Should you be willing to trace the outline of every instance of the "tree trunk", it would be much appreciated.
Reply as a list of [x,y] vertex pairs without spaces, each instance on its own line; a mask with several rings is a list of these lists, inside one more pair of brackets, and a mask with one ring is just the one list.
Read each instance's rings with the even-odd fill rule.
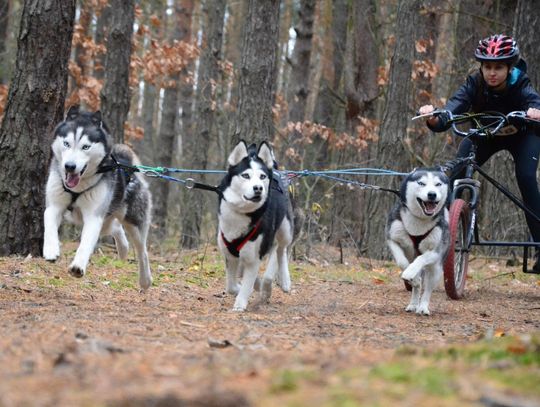
[[[206,169],[208,160],[208,153],[211,141],[216,136],[215,117],[217,98],[216,87],[222,83],[219,77],[220,73],[220,63],[222,59],[222,55],[224,20],[226,4],[226,0],[214,0],[211,7],[205,7],[204,10],[207,15],[207,25],[206,29],[207,35],[206,42],[203,47],[198,75],[197,89],[195,110],[197,117],[194,137],[186,141],[186,151],[190,151],[190,168],[201,169]],[[201,231],[202,218],[206,210],[207,196],[200,197],[200,193],[191,193],[187,198],[186,206],[193,209],[183,217],[182,234],[182,246],[188,248],[196,247],[199,243]],[[201,177],[204,183],[206,178]]]
[[[393,56],[391,60],[388,86],[385,106],[380,130],[377,157],[377,166],[406,172],[410,170],[410,162],[402,143],[406,137],[408,123],[412,112],[410,106],[412,86],[411,82],[412,62],[415,58],[415,36],[421,0],[399,0],[397,8],[396,37],[396,42]],[[370,257],[380,258],[387,250],[380,250],[385,247],[385,226],[387,214],[396,200],[396,196],[385,192],[365,192],[371,194],[366,216],[368,220],[365,236],[370,239],[364,239]],[[398,188],[398,182],[394,182],[390,179],[380,177],[375,179],[371,179],[370,182],[389,188]]]
[[518,4],[516,9],[514,23],[514,35],[517,41],[521,53],[523,57],[527,62],[530,68],[528,74],[535,89],[540,89],[540,50],[537,41],[538,34],[536,30],[540,25],[540,11],[538,2],[533,0],[518,0]]
[[82,0],[80,3],[80,10],[78,23],[79,27],[78,32],[80,36],[80,40],[76,47],[75,52],[75,62],[78,66],[82,77],[88,75],[88,61],[86,57],[86,52],[83,45],[84,41],[88,37],[90,29],[90,25],[92,21],[93,15],[92,3],[87,0]]
[[43,241],[44,188],[46,180],[53,129],[63,119],[64,103],[67,87],[68,63],[72,37],[75,12],[75,0],[60,0],[45,2],[28,1],[24,3],[18,40],[18,48],[15,73],[12,79],[4,117],[0,131],[0,225],[0,255],[19,254],[40,255]]
[[[180,74],[180,98],[181,118],[182,130],[180,134],[182,147],[185,140],[186,142],[193,137],[193,82],[189,76],[192,75],[195,68],[195,62],[190,62],[182,71]],[[184,32],[182,36],[182,40],[191,42],[192,38],[192,24],[194,9],[194,0],[184,0],[182,5],[183,11],[179,17],[181,20],[180,26],[184,28]],[[183,156],[183,147],[181,153]]]
[[324,40],[332,43],[323,48],[322,59],[321,63],[325,65],[322,69],[322,77],[319,86],[319,94],[317,99],[314,117],[315,121],[329,127],[333,127],[336,122],[336,118],[341,102],[335,95],[339,95],[344,63],[345,48],[347,33],[348,9],[348,4],[347,0],[337,0],[332,2],[332,21],[330,29]]
[[249,142],[260,142],[264,140],[271,140],[274,132],[272,109],[275,96],[277,57],[277,52],[279,37],[279,22],[280,0],[249,0],[242,43],[242,57],[239,78],[239,101],[237,117],[235,123],[233,144],[243,139]]
[[306,103],[309,91],[310,64],[312,47],[313,30],[313,26],[316,4],[316,0],[301,0],[298,19],[298,22],[295,27],[296,39],[291,60],[291,75],[290,79],[288,100],[289,104],[289,121],[296,122],[303,122],[304,120]]
[[[106,38],[107,40],[110,25],[112,12],[111,6],[106,3],[101,9],[97,18],[96,26],[95,30],[94,41],[96,45],[106,45]],[[94,60],[93,73],[94,77],[100,80],[104,79],[105,73],[105,57],[100,53],[96,55]]]
[[104,121],[107,125],[114,140],[118,143],[124,143],[124,126],[130,107],[130,92],[129,85],[130,61],[132,46],[131,42],[133,29],[135,5],[133,0],[112,0],[111,5],[112,13],[110,29],[107,41],[107,52],[105,60],[105,79],[101,94],[101,107],[104,117]]
[[[163,107],[160,130],[155,145],[159,149],[155,149],[155,162],[158,162],[162,166],[170,167],[173,159],[176,142],[179,103],[178,98],[180,73],[174,73],[170,78],[174,85],[166,88],[164,92]],[[170,188],[170,183],[166,182],[160,182],[155,185],[153,190],[154,202],[154,222],[157,227],[156,231],[157,237],[161,239],[166,236],[167,229],[168,203]],[[183,41],[189,39],[191,32],[191,18],[193,6],[189,4],[187,8],[178,0],[175,10],[173,21],[175,22],[172,36],[172,40],[179,41]]]
[[[356,127],[361,124],[360,117],[374,119],[375,107],[375,101],[379,93],[377,80],[379,60],[374,29],[375,25],[374,18],[375,5],[373,0],[359,0],[350,4],[349,20],[344,62],[344,91],[346,104],[345,111],[345,129],[352,137],[356,136]],[[333,217],[332,227],[330,228],[331,242],[336,243],[346,239],[352,238],[359,248],[363,244],[367,196],[365,191],[346,188],[336,188],[334,192]],[[369,161],[369,149],[361,150],[345,150],[340,155],[340,163],[356,162],[361,165]],[[366,182],[365,178],[357,181]]]
[[345,53],[344,89],[347,102],[346,119],[354,125],[358,123],[358,115],[366,115],[366,112],[373,113],[372,105],[379,92],[377,83],[378,53],[373,31],[374,23],[371,17],[374,13],[375,7],[372,0],[359,0],[352,3],[350,31],[347,40],[347,46]]
[[8,34],[9,12],[9,0],[0,0],[0,65],[0,84],[3,84],[7,82],[7,65],[8,60],[5,56],[6,50],[6,43]]

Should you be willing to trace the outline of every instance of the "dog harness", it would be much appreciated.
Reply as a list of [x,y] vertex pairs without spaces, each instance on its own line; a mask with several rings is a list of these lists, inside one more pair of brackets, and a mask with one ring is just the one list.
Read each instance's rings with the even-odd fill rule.
[[432,232],[435,227],[433,227],[424,234],[422,235],[413,235],[409,234],[409,236],[413,244],[413,245],[415,252],[415,256],[419,256],[421,254],[419,250],[419,246],[422,241]]
[[[110,164],[105,163],[109,157],[105,157],[100,164],[97,169],[96,174],[100,174],[111,171],[121,169],[124,176],[126,180],[126,185],[132,181],[132,174],[139,170],[135,168],[130,168],[116,159],[113,154],[110,154],[110,157],[114,163]],[[66,210],[72,211],[75,203],[79,196],[90,190],[96,186],[99,182],[99,181],[85,190],[80,192],[73,191],[66,187],[62,181],[63,190],[71,195],[71,201]]]
[[231,254],[235,257],[239,257],[240,251],[243,247],[248,241],[254,241],[259,235],[261,233],[260,228],[262,221],[262,216],[256,223],[250,231],[246,234],[238,238],[231,241],[226,240],[223,232],[221,232],[221,236],[224,243],[227,248]]

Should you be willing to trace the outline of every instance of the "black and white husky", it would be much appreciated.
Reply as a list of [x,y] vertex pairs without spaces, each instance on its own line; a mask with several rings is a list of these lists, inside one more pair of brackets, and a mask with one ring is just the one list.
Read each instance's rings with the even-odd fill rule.
[[113,144],[106,126],[103,122],[99,111],[94,113],[82,112],[76,106],[69,109],[64,121],[56,127],[52,147],[52,157],[46,189],[46,209],[44,215],[44,242],[43,255],[46,260],[54,261],[60,256],[60,244],[58,231],[63,216],[69,221],[83,225],[80,244],[73,260],[68,269],[69,273],[77,278],[83,276],[100,235],[113,235],[120,258],[126,258],[128,251],[128,243],[124,230],[127,231],[136,250],[139,264],[139,281],[141,288],[146,289],[152,284],[152,280],[146,248],[146,243],[151,213],[151,196],[147,185],[141,174],[127,172],[115,164],[135,165],[139,163],[138,158],[128,146],[121,144]]
[[[275,163],[272,148],[265,142],[261,143],[258,150],[254,144],[249,146],[241,140],[235,147],[228,158],[228,171],[218,188],[220,192],[218,218],[219,224],[218,245],[226,260],[226,288],[228,293],[236,295],[233,311],[245,311],[249,298],[254,288],[260,290],[261,301],[269,301],[270,295],[274,278],[285,293],[291,290],[291,281],[288,268],[288,249],[293,240],[293,213],[287,190],[279,178],[273,174]],[[258,277],[261,261],[269,254],[268,265],[261,282]]]
[[403,270],[401,277],[412,286],[412,292],[411,299],[406,311],[424,315],[430,315],[429,304],[432,292],[438,283],[443,273],[443,262],[449,246],[448,211],[446,206],[449,188],[447,175],[437,169],[424,168],[415,170],[406,177],[401,186],[400,193],[400,201],[393,209],[389,215],[386,228],[387,244],[398,266]]

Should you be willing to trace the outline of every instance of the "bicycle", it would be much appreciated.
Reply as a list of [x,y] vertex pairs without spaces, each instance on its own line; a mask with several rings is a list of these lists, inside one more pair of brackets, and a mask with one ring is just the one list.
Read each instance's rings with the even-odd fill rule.
[[[469,156],[450,161],[442,168],[446,171],[464,173],[463,177],[454,180],[453,189],[450,200],[449,215],[450,247],[443,266],[445,291],[450,299],[461,299],[464,295],[468,266],[469,254],[473,245],[474,246],[523,247],[523,271],[531,274],[527,267],[528,251],[530,247],[540,248],[540,242],[520,242],[480,241],[476,220],[480,191],[480,182],[473,178],[476,171],[521,209],[540,222],[539,214],[534,213],[518,198],[479,167],[476,162],[476,145],[472,142],[472,150]],[[413,120],[444,114],[448,115],[452,130],[456,135],[467,138],[501,137],[518,131],[517,126],[533,125],[540,129],[540,121],[527,118],[525,112],[515,111],[505,115],[497,112],[472,113],[455,115],[448,111],[436,110],[428,114],[414,116]],[[472,123],[473,126],[464,131],[459,129],[457,124]]]

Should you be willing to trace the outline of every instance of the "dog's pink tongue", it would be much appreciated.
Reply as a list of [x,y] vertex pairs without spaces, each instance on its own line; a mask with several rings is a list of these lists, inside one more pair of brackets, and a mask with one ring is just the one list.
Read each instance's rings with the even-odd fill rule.
[[67,174],[66,181],[66,186],[69,188],[73,188],[77,186],[80,180],[80,176],[77,174]]
[[427,202],[425,203],[426,211],[428,211],[429,213],[433,212],[436,208],[437,204],[432,202]]

